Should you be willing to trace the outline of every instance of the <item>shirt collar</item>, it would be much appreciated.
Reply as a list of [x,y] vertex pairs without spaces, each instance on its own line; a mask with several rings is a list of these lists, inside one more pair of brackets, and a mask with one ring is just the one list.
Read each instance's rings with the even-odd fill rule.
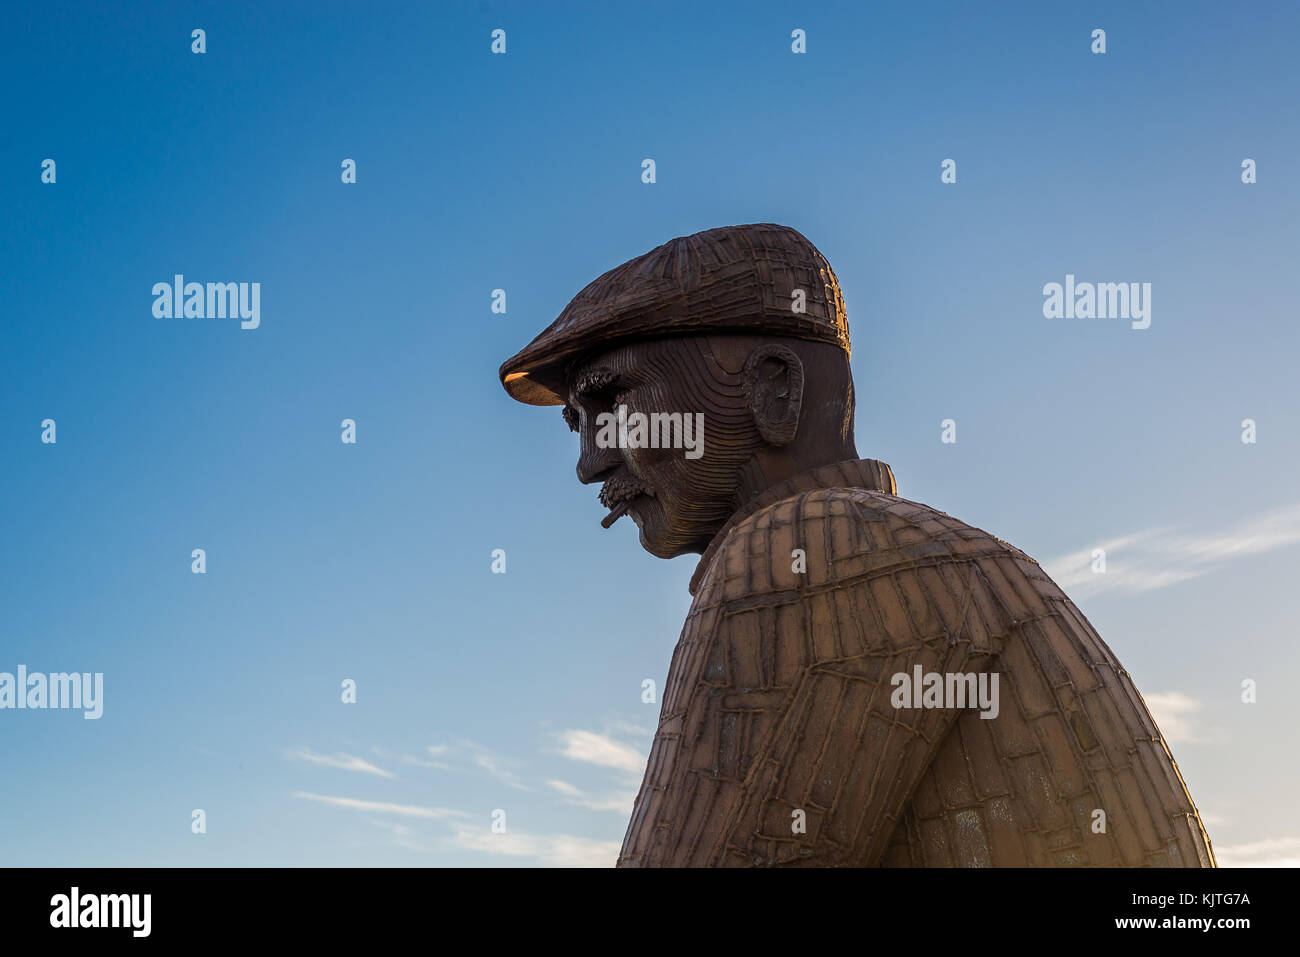
[[746,518],[764,507],[801,493],[830,488],[861,488],[897,495],[897,489],[894,476],[889,466],[883,462],[872,459],[857,459],[844,461],[801,473],[773,485],[753,498],[734,513],[714,537],[704,552],[692,577],[689,588],[691,594],[695,595],[716,554],[733,528]]

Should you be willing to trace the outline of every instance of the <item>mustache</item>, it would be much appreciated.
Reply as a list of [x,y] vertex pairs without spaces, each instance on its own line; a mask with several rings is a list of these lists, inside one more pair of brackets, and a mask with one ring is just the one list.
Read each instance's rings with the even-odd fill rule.
[[652,489],[638,480],[625,476],[615,476],[605,482],[599,495],[599,501],[605,508],[612,509],[625,502],[644,494],[653,495]]

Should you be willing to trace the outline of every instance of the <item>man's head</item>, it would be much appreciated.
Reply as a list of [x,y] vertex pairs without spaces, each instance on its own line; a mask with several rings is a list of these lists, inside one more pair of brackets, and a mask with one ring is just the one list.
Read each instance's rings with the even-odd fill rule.
[[566,423],[580,435],[579,481],[601,484],[600,502],[616,516],[625,510],[639,526],[642,546],[661,558],[702,551],[730,516],[752,496],[800,471],[856,457],[852,435],[853,389],[847,354],[833,346],[776,336],[718,334],[668,337],[623,344],[573,362],[567,372]]
[[662,558],[703,549],[735,510],[774,483],[803,470],[855,457],[852,436],[853,401],[847,320],[836,276],[822,254],[796,230],[772,223],[714,229],[677,238],[604,274],[581,291],[551,325],[500,368],[501,381],[512,397],[532,405],[565,405],[564,418],[581,435],[580,480],[602,483],[601,501],[611,509],[606,524],[628,511],[640,527],[643,547]]

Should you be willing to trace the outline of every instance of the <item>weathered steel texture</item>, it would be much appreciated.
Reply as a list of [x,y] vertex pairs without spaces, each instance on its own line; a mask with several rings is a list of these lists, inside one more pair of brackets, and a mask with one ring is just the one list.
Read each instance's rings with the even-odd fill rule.
[[[499,374],[508,392],[518,400],[535,405],[564,404],[564,364],[579,353],[642,337],[728,332],[754,332],[828,343],[848,352],[850,347],[847,317],[838,281],[826,258],[799,231],[777,224],[764,223],[716,228],[676,238],[601,275],[578,293],[549,327],[502,365]],[[793,290],[803,290],[802,310],[791,309]]]
[[[734,516],[703,557],[694,584],[695,599],[673,658],[657,733],[619,861],[621,866],[885,865],[890,866],[1215,866],[1210,843],[1174,761],[1129,675],[1082,614],[1031,558],[1003,541],[922,504],[896,497],[879,464],[865,460],[826,467],[776,486]],[[920,665],[927,672],[999,672],[1000,714],[987,720],[974,710],[893,708],[890,677]],[[791,833],[794,809],[806,811],[807,833]],[[806,551],[807,573],[792,572],[792,550]],[[1092,829],[1097,809],[1105,811],[1105,833]]]
[[[600,486],[606,528],[627,513],[639,527],[642,548],[662,557],[704,552],[691,586],[695,599],[671,663],[658,730],[619,860],[621,866],[1215,866],[1210,842],[1176,764],[1130,677],[1079,610],[1031,558],[1001,540],[924,505],[900,498],[888,466],[856,455],[847,318],[835,273],[816,247],[789,226],[731,226],[677,238],[606,273],[579,293],[559,318],[499,370],[507,392],[526,404],[564,404],[564,419],[580,436],[578,479]],[[677,459],[659,447],[601,441],[598,421],[619,411],[698,414],[708,439],[697,458]],[[985,703],[894,700],[894,677],[919,674],[997,679],[997,715]]]

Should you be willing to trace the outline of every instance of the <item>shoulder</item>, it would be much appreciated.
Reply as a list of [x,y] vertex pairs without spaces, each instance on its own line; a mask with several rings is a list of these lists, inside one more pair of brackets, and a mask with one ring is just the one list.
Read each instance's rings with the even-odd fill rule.
[[764,593],[842,586],[880,576],[972,561],[993,560],[1011,577],[1049,580],[1032,558],[1008,543],[932,507],[883,492],[865,489],[839,487],[802,492],[761,508],[733,526],[711,562],[699,598],[708,590],[714,600],[728,601]]

